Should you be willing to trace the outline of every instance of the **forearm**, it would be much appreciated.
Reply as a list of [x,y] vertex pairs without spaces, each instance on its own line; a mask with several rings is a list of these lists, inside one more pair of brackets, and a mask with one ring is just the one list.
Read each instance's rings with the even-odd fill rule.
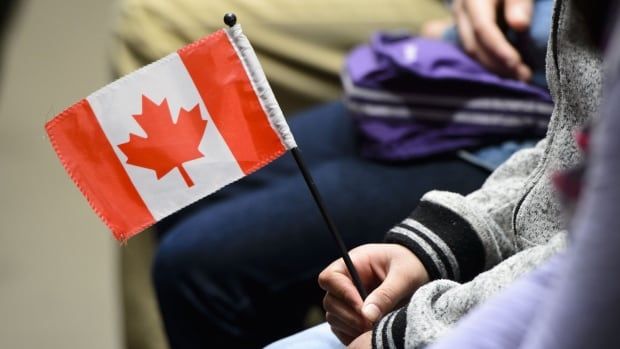
[[419,348],[431,343],[467,313],[473,307],[489,298],[521,276],[532,270],[560,250],[565,246],[565,233],[560,233],[546,244],[525,250],[511,257],[490,270],[475,277],[472,281],[462,284],[453,281],[445,280],[434,281],[419,289],[412,297],[407,306],[384,317],[375,327],[373,337],[373,347],[378,348],[390,348],[389,343],[394,343],[396,348]]
[[398,243],[407,247],[420,258],[432,279],[449,279],[457,281],[468,281],[481,272],[490,268],[515,253],[517,250],[511,224],[513,208],[520,198],[529,176],[536,168],[547,144],[542,140],[536,147],[523,150],[517,153],[495,171],[480,189],[465,197],[454,193],[435,191],[427,193],[411,216],[392,229],[385,238],[387,242]]

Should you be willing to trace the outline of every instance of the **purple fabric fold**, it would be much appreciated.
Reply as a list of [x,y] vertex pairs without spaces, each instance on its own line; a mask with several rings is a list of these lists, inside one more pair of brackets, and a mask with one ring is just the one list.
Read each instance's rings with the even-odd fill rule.
[[553,106],[550,95],[545,89],[518,81],[503,78],[491,73],[450,43],[414,37],[396,37],[379,33],[374,36],[369,44],[357,48],[348,56],[342,76],[345,92],[345,102],[357,122],[361,136],[361,151],[364,156],[384,160],[411,160],[454,151],[465,148],[473,148],[517,138],[536,138],[544,135]]

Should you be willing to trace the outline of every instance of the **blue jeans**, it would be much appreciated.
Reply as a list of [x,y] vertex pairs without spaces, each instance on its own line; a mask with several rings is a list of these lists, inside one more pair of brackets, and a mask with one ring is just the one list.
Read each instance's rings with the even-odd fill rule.
[[[155,288],[169,339],[173,348],[249,348],[258,347],[301,329],[306,312],[311,305],[320,304],[322,293],[316,282],[317,273],[340,255],[289,153],[266,167],[163,221],[157,226],[161,239],[153,267]],[[381,241],[385,232],[408,215],[425,191],[438,189],[467,193],[479,187],[487,176],[487,172],[452,156],[407,164],[388,164],[369,161],[358,157],[355,128],[341,103],[333,103],[313,109],[290,120],[290,126],[320,191],[349,248],[365,243]]]

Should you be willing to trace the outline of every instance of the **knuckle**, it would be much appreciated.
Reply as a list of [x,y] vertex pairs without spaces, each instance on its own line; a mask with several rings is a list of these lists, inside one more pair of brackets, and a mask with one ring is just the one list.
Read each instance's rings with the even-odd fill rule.
[[471,23],[472,30],[474,34],[477,38],[481,38],[485,37],[488,30],[488,28],[483,24],[478,21],[475,21]]
[[344,345],[348,345],[352,342],[353,338],[343,333],[339,330],[337,328],[331,327],[332,332],[336,335],[336,336]]
[[326,295],[323,299],[322,305],[323,303],[323,309],[328,312],[332,309],[332,304],[329,295]]
[[476,53],[476,46],[474,45],[470,42],[464,42],[463,44],[463,48],[466,53],[471,56],[474,56]]
[[343,285],[339,285],[332,287],[329,291],[329,293],[333,298],[338,299],[345,302],[349,302],[349,293],[347,289],[348,288]]
[[348,290],[343,290],[342,294],[340,296],[341,299],[347,304],[352,307],[354,307],[355,306],[357,302],[357,298],[355,293],[351,292]]
[[337,278],[335,273],[332,271],[328,269],[326,269],[326,270],[320,273],[318,279],[319,286],[323,289],[327,291],[334,287]]
[[332,326],[333,326],[338,322],[338,318],[334,313],[330,312],[326,312],[325,315],[326,321]]
[[321,272],[318,277],[318,282],[321,287],[323,287],[327,284],[329,277],[329,272],[326,270],[325,270]]

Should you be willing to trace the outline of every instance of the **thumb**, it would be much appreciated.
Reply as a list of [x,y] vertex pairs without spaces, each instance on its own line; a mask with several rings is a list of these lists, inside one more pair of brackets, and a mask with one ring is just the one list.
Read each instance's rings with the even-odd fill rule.
[[529,26],[531,21],[533,10],[533,0],[505,0],[505,8],[504,6],[505,16],[506,20],[509,26],[515,30],[520,31],[526,30]]
[[384,315],[393,310],[401,301],[405,297],[409,294],[410,287],[407,284],[396,272],[389,272],[383,282],[374,290],[367,297],[362,308],[362,313],[370,322],[374,323]]

